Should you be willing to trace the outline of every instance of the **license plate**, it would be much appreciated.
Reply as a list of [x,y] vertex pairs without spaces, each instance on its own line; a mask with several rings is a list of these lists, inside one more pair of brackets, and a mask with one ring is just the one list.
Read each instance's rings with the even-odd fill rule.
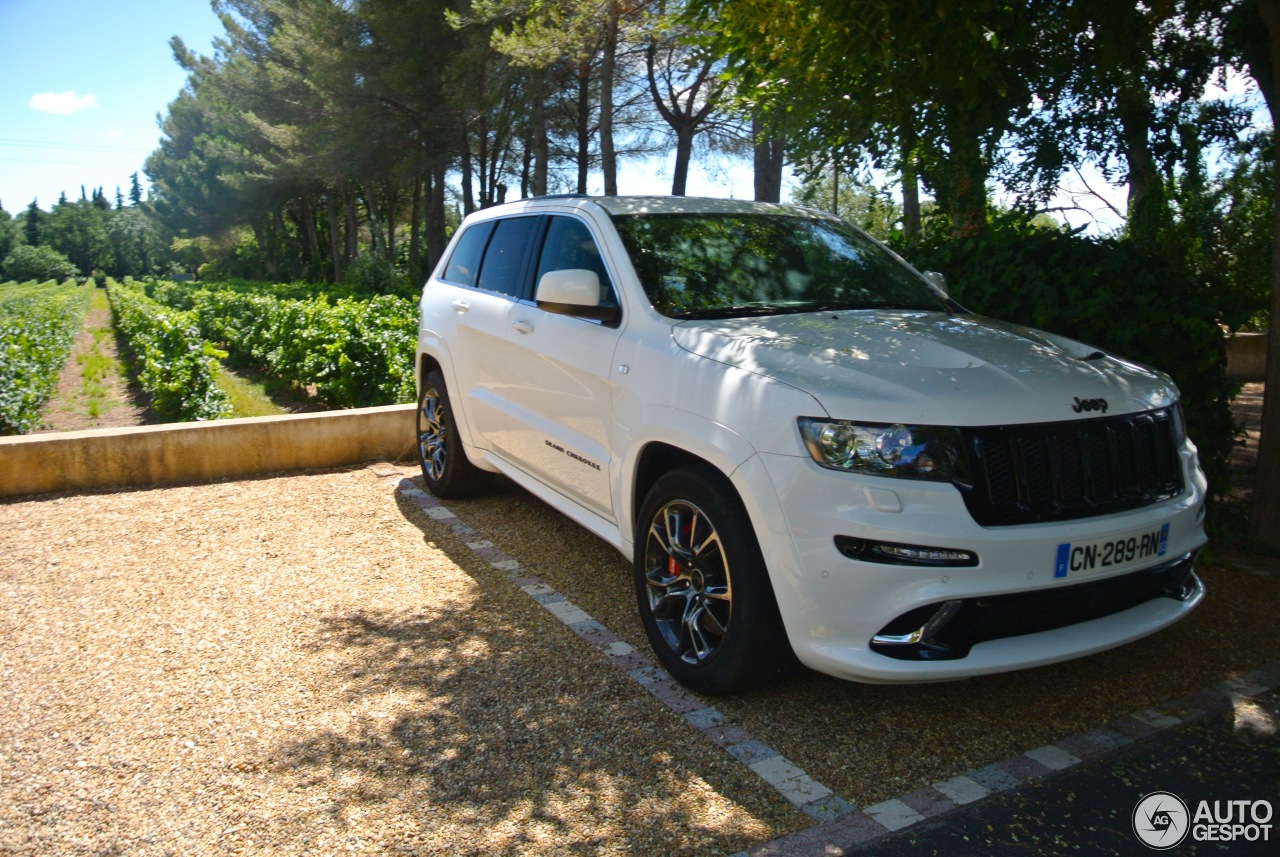
[[1165,523],[1158,528],[1090,542],[1064,543],[1058,545],[1054,574],[1055,579],[1090,575],[1143,560],[1165,556],[1168,546],[1169,524]]

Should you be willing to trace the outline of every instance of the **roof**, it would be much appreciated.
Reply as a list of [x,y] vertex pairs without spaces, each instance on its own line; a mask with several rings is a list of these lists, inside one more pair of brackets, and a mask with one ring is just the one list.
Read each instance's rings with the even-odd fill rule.
[[795,206],[743,200],[672,196],[594,196],[574,194],[565,194],[522,199],[484,210],[485,214],[499,215],[506,211],[537,209],[545,205],[596,205],[611,215],[660,214],[744,214],[755,213],[799,215],[813,217],[824,217],[823,213]]

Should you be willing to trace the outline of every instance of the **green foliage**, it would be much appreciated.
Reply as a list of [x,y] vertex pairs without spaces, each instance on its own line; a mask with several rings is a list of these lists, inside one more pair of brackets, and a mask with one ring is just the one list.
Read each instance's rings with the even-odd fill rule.
[[64,254],[50,247],[44,246],[18,245],[0,263],[0,269],[8,279],[19,281],[31,281],[62,280],[77,276],[80,272]]
[[1271,242],[1274,151],[1272,132],[1257,133],[1240,145],[1233,157],[1218,174],[1206,177],[1202,168],[1188,169],[1176,177],[1170,191],[1178,216],[1165,225],[1157,242],[1161,252],[1207,285],[1220,306],[1220,322],[1234,330],[1245,329],[1266,330],[1271,285]]
[[75,202],[59,202],[44,220],[41,229],[41,243],[61,252],[82,272],[88,274],[91,270],[112,266],[113,252],[104,221],[112,212],[100,210],[87,200],[83,199]]
[[[902,207],[887,189],[879,189],[846,173],[837,174],[829,169],[809,174],[792,193],[791,201],[796,204],[831,212],[866,231],[882,241],[888,240],[900,228],[899,224],[903,216]],[[832,212],[833,196],[836,203]]]
[[39,409],[56,388],[60,370],[67,357],[88,307],[91,289],[69,280],[60,285],[54,282],[9,283],[0,286],[0,435],[24,434],[40,426]]
[[167,307],[148,298],[139,286],[110,281],[107,287],[117,329],[125,335],[129,344],[127,357],[137,375],[140,384],[151,398],[151,408],[158,416],[175,421],[207,420],[227,415],[230,411],[229,399],[216,383],[217,359],[226,355],[204,341],[192,314]]
[[0,206],[0,260],[4,259],[21,241],[21,223]]
[[297,295],[302,286],[293,283],[254,291],[244,286],[205,288],[162,281],[148,286],[158,301],[192,311],[207,339],[224,344],[235,359],[262,367],[266,372],[304,387],[314,387],[316,397],[331,407],[344,408],[381,405],[412,401],[415,393],[413,366],[418,319],[412,300],[384,294],[365,299],[342,297],[333,299],[324,294],[308,298],[279,297],[263,291]]
[[205,261],[193,270],[200,278],[212,281],[220,281],[231,278],[251,278],[265,269],[264,256],[251,229],[244,227],[234,227],[226,231],[217,239],[199,239],[199,248]]
[[391,261],[372,252],[361,252],[348,268],[345,277],[347,283],[356,290],[378,294],[388,294],[395,291],[399,283],[399,278],[394,265]]
[[1235,431],[1228,403],[1236,388],[1226,377],[1224,344],[1216,302],[1200,283],[1133,241],[1101,240],[1066,233],[1033,229],[1008,216],[981,235],[964,239],[929,238],[917,245],[897,248],[919,269],[944,272],[953,299],[982,314],[1068,336],[1167,372],[1179,386],[1190,434],[1197,445],[1213,490],[1219,494],[1227,487],[1227,459],[1233,444]]

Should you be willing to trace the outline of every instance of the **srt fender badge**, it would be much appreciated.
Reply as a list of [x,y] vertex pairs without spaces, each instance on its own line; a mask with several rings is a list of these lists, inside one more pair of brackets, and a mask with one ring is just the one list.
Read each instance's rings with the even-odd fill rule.
[[1107,400],[1103,398],[1087,399],[1082,399],[1075,397],[1072,410],[1077,413],[1093,411],[1099,411],[1105,414],[1108,409],[1108,405]]

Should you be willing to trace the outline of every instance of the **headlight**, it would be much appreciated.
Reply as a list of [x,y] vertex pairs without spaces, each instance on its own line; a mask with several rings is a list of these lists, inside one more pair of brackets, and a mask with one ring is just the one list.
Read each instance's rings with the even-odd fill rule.
[[798,423],[805,446],[816,463],[830,469],[900,478],[947,482],[962,476],[962,445],[958,430],[945,427],[874,424],[800,417]]

